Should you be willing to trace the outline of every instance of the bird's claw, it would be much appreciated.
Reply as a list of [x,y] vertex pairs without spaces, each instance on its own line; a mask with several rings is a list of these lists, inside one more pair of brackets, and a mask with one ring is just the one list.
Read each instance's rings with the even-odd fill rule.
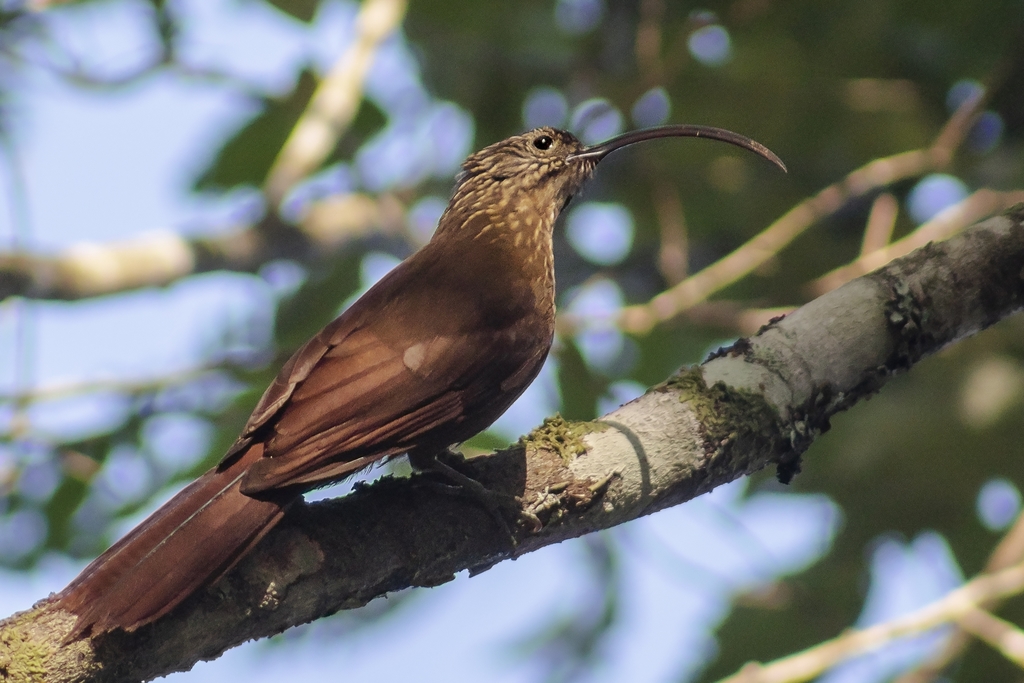
[[522,502],[517,496],[492,490],[442,460],[445,455],[454,456],[451,452],[435,455],[430,464],[429,469],[443,476],[456,485],[448,486],[435,482],[433,483],[446,493],[471,498],[482,505],[509,538],[513,546],[519,545],[515,533],[508,521],[506,514],[513,511],[518,519],[522,519],[531,530],[536,531],[543,527],[537,517],[523,508]]

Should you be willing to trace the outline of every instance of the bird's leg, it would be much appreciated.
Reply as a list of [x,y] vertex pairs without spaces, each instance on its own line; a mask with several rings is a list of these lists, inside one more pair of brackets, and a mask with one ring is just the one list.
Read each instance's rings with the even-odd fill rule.
[[522,514],[518,499],[513,495],[492,490],[444,461],[462,459],[459,455],[447,449],[442,451],[410,451],[409,460],[414,469],[422,471],[432,471],[444,476],[456,486],[444,486],[441,490],[450,494],[470,497],[482,505],[516,545],[515,536],[502,510],[515,510],[518,515]]

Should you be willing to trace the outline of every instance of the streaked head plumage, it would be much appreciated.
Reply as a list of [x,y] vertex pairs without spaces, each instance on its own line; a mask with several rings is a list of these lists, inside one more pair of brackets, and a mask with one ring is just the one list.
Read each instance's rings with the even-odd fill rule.
[[582,144],[572,133],[549,127],[541,127],[497,142],[469,156],[463,164],[461,173],[458,178],[457,192],[465,186],[492,186],[506,191],[533,190],[553,182],[559,191],[554,194],[566,194],[571,196],[592,173],[596,163],[570,162],[569,158],[585,149]]

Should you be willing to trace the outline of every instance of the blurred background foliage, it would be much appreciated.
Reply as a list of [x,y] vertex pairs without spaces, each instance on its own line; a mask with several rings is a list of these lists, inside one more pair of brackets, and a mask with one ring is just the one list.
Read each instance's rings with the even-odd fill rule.
[[[1024,4],[1019,0],[797,0],[708,0],[698,3],[663,0],[411,0],[400,32],[379,50],[355,118],[316,173],[286,196],[280,216],[300,224],[317,203],[358,195],[398,215],[312,258],[270,258],[245,277],[266,292],[246,313],[210,321],[202,364],[178,372],[99,381],[84,367],[76,384],[47,388],[31,370],[31,337],[19,333],[42,302],[13,298],[3,304],[6,350],[0,455],[0,563],[30,573],[56,555],[88,560],[172,490],[216,462],[284,358],[380,274],[425,241],[444,205],[460,160],[470,151],[538,124],[566,127],[592,143],[626,129],[670,122],[706,123],[742,132],[770,146],[790,167],[786,176],[754,156],[704,141],[663,141],[612,156],[569,210],[555,238],[560,309],[573,315],[545,373],[514,415],[468,446],[500,447],[555,409],[573,419],[594,418],[767,319],[760,312],[798,306],[813,297],[812,280],[858,257],[873,208],[894,206],[893,240],[983,187],[1006,192],[1024,187]],[[770,660],[933,599],[981,568],[1020,508],[1024,374],[1024,322],[1016,317],[925,362],[840,418],[806,456],[804,472],[786,489],[765,473],[728,493],[709,511],[695,503],[577,543],[565,572],[577,576],[579,598],[504,636],[517,661],[533,662],[520,680],[604,680],[619,647],[638,652],[630,680],[714,680],[753,660]],[[15,152],[29,107],[23,93],[36,73],[116,102],[157,77],[230,92],[244,112],[236,124],[211,132],[205,158],[191,160],[191,191],[230,207],[182,230],[214,234],[267,212],[259,189],[323,75],[351,39],[357,4],[327,0],[237,0],[232,11],[274,13],[271,21],[295,27],[337,24],[342,38],[297,62],[283,84],[269,85],[198,51],[207,18],[194,2],[96,1],[33,9],[0,1],[0,121],[9,180],[3,198],[11,250],[46,249],[23,230]],[[984,95],[983,106],[948,164],[837,200],[800,236],[736,283],[718,289],[710,303],[636,335],[608,323],[623,305],[641,304],[744,244],[787,211],[872,160],[930,146],[958,108]],[[721,596],[721,606],[696,617],[630,606],[631,586],[649,580],[634,559],[670,554],[659,566],[696,594]],[[827,680],[888,680],[930,656],[942,641],[935,636],[897,645],[826,675]],[[643,662],[658,659],[621,628],[628,615],[650,625],[691,618],[697,634],[676,642],[660,670],[643,671]],[[986,646],[971,645],[946,681],[1020,681],[1021,672]],[[141,45],[125,57],[90,53],[89,28],[105,16],[130,16]],[[279,638],[363,629],[417,600],[405,595]],[[104,404],[104,417],[67,435],[38,427],[74,403]],[[808,523],[820,527],[798,552],[775,545]],[[1024,623],[1024,601],[1017,599],[998,611],[1008,620]],[[688,555],[688,549],[713,547],[688,535],[715,536],[725,549]],[[195,288],[217,287],[220,279],[197,274]],[[788,509],[785,499],[819,502]],[[91,239],[90,225],[77,225],[81,239]]]

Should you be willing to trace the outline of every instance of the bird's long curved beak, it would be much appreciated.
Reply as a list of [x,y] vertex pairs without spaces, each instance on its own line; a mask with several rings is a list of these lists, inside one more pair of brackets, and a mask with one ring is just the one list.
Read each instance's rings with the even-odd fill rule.
[[623,147],[651,139],[666,137],[701,137],[726,142],[746,149],[770,161],[786,173],[787,168],[778,156],[766,147],[752,139],[728,130],[707,126],[687,124],[676,124],[627,132],[604,142],[568,156],[569,160],[589,159],[599,161],[612,152]]

